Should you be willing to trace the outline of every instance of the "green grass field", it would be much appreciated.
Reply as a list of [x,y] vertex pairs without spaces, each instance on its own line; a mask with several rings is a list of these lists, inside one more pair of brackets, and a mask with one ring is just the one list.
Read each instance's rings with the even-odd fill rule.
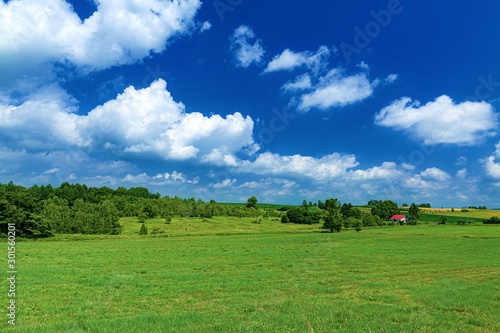
[[[309,226],[286,224],[268,219],[231,218],[197,219],[174,219],[170,225],[159,219],[146,222],[150,231],[154,226],[164,232],[156,235],[138,236],[140,225],[135,218],[123,219],[125,230],[121,236],[58,236],[54,239],[17,242],[18,267],[17,286],[17,326],[9,328],[6,315],[0,325],[1,332],[299,332],[500,332],[500,226],[471,225],[467,226],[445,225],[400,226],[365,229],[358,233],[348,230],[333,234],[321,232],[318,225]],[[5,303],[8,287],[6,279],[2,279]]]

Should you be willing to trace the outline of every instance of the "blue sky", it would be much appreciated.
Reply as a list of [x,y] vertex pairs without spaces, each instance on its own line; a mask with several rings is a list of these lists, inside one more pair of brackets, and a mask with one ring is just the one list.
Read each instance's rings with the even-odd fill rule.
[[364,204],[371,199],[390,199],[399,203],[430,202],[435,207],[481,205],[500,207],[500,144],[498,111],[500,106],[500,26],[497,21],[500,4],[491,0],[475,4],[468,1],[425,1],[397,0],[363,2],[337,1],[184,0],[180,1],[134,0],[68,1],[58,0],[0,1],[0,183],[11,181],[27,186],[35,184],[85,183],[90,186],[145,186],[162,194],[221,201],[244,201],[254,194],[260,201],[288,204],[334,197],[345,203]]

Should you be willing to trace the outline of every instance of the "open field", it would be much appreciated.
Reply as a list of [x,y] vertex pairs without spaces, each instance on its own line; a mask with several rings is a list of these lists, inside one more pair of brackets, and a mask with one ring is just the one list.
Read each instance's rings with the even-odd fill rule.
[[427,214],[443,215],[450,216],[463,217],[467,217],[481,219],[487,219],[493,216],[500,216],[500,210],[488,210],[470,209],[466,212],[461,212],[461,208],[455,208],[453,213],[450,209],[437,209],[431,208],[429,209],[425,208],[421,210]]
[[[320,232],[319,226],[284,224],[268,219],[261,220],[248,218],[214,218],[202,223],[200,219],[175,219],[168,225],[159,219],[146,222],[150,231],[155,226],[166,232],[158,235],[137,236],[140,226],[135,219],[124,219],[125,231],[121,236],[60,236],[52,240],[18,242],[18,292],[17,327],[9,328],[5,317],[0,329],[6,332],[275,332],[500,332],[500,226],[467,226],[445,225],[404,226],[365,229],[359,233],[349,230],[333,234]],[[8,290],[6,280],[2,279],[2,290]]]
[[456,224],[459,220],[464,221],[471,223],[482,223],[484,219],[488,219],[494,216],[500,217],[500,211],[496,210],[486,210],[470,209],[466,212],[461,212],[461,208],[456,208],[454,212],[451,211],[451,209],[432,209],[423,208],[422,211],[423,215],[420,221],[423,222],[439,222],[441,216],[447,216],[447,223]]

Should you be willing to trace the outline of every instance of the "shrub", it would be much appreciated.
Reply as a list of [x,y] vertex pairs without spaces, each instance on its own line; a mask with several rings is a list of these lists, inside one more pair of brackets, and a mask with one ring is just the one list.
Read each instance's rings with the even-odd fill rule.
[[157,227],[156,227],[152,229],[151,232],[152,236],[154,234],[160,234],[165,232],[161,230]]
[[483,224],[500,224],[500,218],[495,216],[489,219],[485,220],[483,220]]
[[289,221],[288,217],[285,215],[283,217],[282,215],[281,222],[284,223],[288,223]]
[[293,207],[287,211],[287,216],[289,221],[293,223],[302,224],[310,224],[319,223],[321,218],[321,216],[316,212],[311,212],[307,209],[302,207]]
[[356,220],[353,225],[353,226],[357,232],[361,231],[362,229],[362,222],[360,220]]
[[144,224],[143,223],[139,232],[139,235],[147,235],[148,233],[148,229],[145,223]]

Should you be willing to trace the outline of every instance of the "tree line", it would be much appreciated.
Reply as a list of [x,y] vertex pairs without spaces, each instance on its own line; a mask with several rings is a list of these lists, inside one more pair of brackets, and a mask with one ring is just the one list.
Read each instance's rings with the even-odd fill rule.
[[137,217],[141,220],[159,217],[165,218],[178,217],[193,217],[210,218],[214,216],[257,217],[263,213],[254,205],[236,206],[220,204],[213,200],[206,202],[193,198],[185,199],[178,197],[161,197],[159,193],[151,193],[147,188],[139,187],[113,189],[106,187],[87,187],[87,185],[63,183],[57,188],[50,185],[35,185],[28,188],[10,183],[0,185],[0,234],[6,235],[8,223],[16,223],[16,231],[19,237],[34,238],[49,237],[55,234],[107,234],[116,235],[121,233],[122,227],[119,222],[120,217]]
[[[326,229],[332,232],[336,231],[338,232],[345,228],[353,228],[359,232],[362,227],[381,226],[387,225],[389,220],[393,215],[400,214],[400,209],[397,203],[390,200],[370,200],[367,211],[363,211],[359,208],[354,206],[350,203],[341,203],[337,198],[330,198],[323,201],[319,200],[314,204],[305,200],[301,207],[284,207],[279,210],[286,211],[286,213],[282,218],[282,223],[314,224],[323,222],[322,228]],[[413,203],[408,208],[409,224],[415,225],[421,216],[420,205]]]

